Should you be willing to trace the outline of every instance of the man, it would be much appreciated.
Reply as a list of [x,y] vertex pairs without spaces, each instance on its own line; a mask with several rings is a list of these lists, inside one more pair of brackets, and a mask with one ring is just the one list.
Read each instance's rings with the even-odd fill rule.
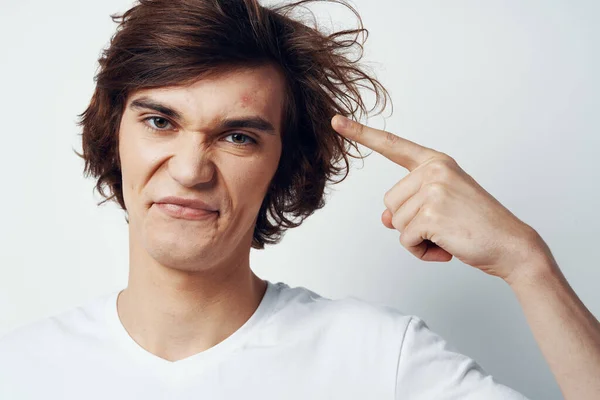
[[334,163],[348,155],[346,145],[359,142],[411,171],[384,195],[383,225],[401,232],[400,244],[423,261],[448,261],[453,257],[506,281],[516,293],[543,353],[567,399],[591,399],[600,396],[600,325],[569,287],[551,253],[536,231],[514,216],[466,174],[450,156],[343,118],[363,108],[356,82],[370,82],[378,97],[386,91],[339,52],[348,46],[342,35],[323,35],[284,16],[288,8],[267,10],[252,0],[145,0],[124,14],[120,29],[101,59],[96,90],[82,121],[85,170],[98,178],[98,190],[106,188],[126,212],[129,225],[130,267],[128,287],[65,313],[15,330],[0,341],[0,399],[235,399],[523,399],[517,392],[492,380],[472,359],[454,352],[417,317],[352,299],[330,300],[304,288],[266,281],[254,275],[249,264],[249,251],[277,241],[284,229],[300,225],[287,216],[306,217],[323,205],[323,189],[329,177],[340,170]]

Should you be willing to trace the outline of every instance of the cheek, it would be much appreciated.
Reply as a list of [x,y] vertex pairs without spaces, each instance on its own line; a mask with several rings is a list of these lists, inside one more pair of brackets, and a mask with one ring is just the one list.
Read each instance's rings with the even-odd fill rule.
[[266,169],[264,165],[257,165],[249,164],[237,171],[235,179],[237,188],[237,192],[244,196],[254,197],[261,196],[262,193],[266,188],[269,182],[270,172]]
[[119,158],[119,162],[121,174],[121,188],[124,201],[127,209],[129,209],[130,185],[130,180],[128,176],[130,159],[128,148],[129,148],[129,144],[127,142],[127,136],[122,133],[127,129],[124,120],[124,116],[117,133],[118,137],[117,157]]
[[275,172],[277,165],[273,160],[255,159],[257,160],[246,160],[240,163],[229,162],[222,165],[221,171],[227,183],[228,189],[234,203],[247,205],[244,208],[248,207],[255,211],[259,209],[270,183],[271,179]]
[[120,158],[122,182],[122,189],[125,203],[128,205],[130,200],[135,200],[131,198],[139,193],[148,173],[149,168],[151,168],[152,160],[156,158],[156,151],[142,141],[136,139],[138,134],[133,127],[123,124],[120,132],[118,149]]
[[139,135],[137,132],[129,132],[122,136],[120,141],[119,148],[122,168],[123,172],[127,171],[128,175],[139,173],[146,168],[146,169],[159,157],[160,151],[159,146],[152,146],[151,143],[135,137]]

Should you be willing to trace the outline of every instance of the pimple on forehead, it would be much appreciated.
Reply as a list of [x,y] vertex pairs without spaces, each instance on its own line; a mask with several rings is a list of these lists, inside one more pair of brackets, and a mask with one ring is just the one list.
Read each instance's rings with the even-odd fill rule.
[[250,94],[246,93],[241,96],[240,101],[242,107],[246,107],[250,105],[251,104],[253,100],[253,96]]

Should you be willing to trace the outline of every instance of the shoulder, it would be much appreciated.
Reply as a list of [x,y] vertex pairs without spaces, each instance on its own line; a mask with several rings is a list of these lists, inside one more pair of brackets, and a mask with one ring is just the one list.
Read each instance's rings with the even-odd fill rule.
[[413,316],[410,321],[404,334],[397,367],[397,374],[396,393],[398,398],[410,398],[424,396],[428,398],[443,398],[488,399],[492,400],[501,399],[526,400],[525,396],[498,382],[475,360],[457,350],[455,346],[449,343],[441,336],[429,329],[428,325],[419,317]]
[[400,310],[382,303],[372,302],[352,296],[336,299],[328,298],[302,286],[290,287],[285,284],[280,284],[280,295],[273,314],[278,320],[284,320],[285,326],[303,326],[306,331],[306,325],[335,333],[340,333],[347,337],[355,335],[376,337],[380,340],[384,338],[400,343],[411,321],[415,316],[404,313]]
[[97,337],[102,320],[105,304],[109,297],[115,295],[112,293],[97,297],[80,305],[55,314],[17,327],[0,337],[0,364],[9,363],[16,358],[23,360],[41,360],[61,353],[66,346],[75,346],[80,342]]

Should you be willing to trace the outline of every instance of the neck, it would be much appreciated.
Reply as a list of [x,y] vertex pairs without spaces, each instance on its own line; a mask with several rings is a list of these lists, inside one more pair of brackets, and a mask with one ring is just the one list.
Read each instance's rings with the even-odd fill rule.
[[255,311],[263,297],[266,289],[266,282],[257,277],[249,267],[249,254],[238,260],[224,260],[222,265],[216,265],[206,270],[190,272],[173,269],[162,266],[146,254],[144,257],[134,251],[130,251],[130,269],[128,285],[118,296],[117,307],[120,320],[129,334],[137,343],[148,351],[169,361],[176,361],[211,348],[228,337],[243,325]]

